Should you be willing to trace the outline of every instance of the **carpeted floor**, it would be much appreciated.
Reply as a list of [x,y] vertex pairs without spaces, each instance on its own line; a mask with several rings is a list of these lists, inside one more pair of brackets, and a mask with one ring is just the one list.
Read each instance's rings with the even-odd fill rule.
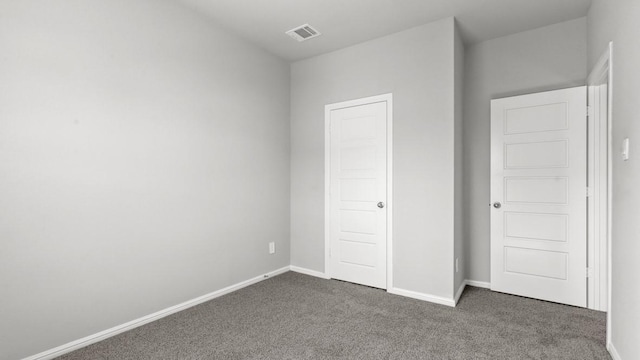
[[605,347],[605,313],[513,296],[468,286],[457,307],[453,308],[389,294],[384,291],[333,280],[324,280],[291,272],[267,280],[58,358],[66,360],[87,359],[390,359],[610,359]]

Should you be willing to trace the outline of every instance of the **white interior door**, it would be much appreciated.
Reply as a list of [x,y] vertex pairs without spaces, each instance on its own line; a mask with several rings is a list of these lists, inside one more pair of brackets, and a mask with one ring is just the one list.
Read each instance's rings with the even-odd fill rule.
[[333,278],[385,289],[387,285],[387,163],[387,118],[389,105],[387,101],[375,102],[343,107],[328,106],[326,110],[330,127],[329,134],[329,211],[329,276]]
[[573,88],[494,100],[491,103],[491,198],[494,203],[491,212],[491,290],[584,307],[587,297],[587,238],[586,233],[587,201],[586,132],[587,126],[586,87]]

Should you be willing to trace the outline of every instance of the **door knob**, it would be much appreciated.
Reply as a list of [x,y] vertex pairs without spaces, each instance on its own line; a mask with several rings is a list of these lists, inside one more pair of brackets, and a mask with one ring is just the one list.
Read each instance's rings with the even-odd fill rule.
[[493,207],[497,209],[501,208],[501,203],[499,202],[495,202],[494,204],[493,202]]
[[378,202],[377,205],[378,208],[384,208],[385,204],[382,202]]

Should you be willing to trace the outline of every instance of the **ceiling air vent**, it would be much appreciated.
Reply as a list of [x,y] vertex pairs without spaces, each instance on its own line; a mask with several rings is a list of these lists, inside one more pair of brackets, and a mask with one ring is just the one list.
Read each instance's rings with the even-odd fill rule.
[[305,24],[288,31],[285,33],[300,42],[321,35],[319,31],[315,29],[308,24]]

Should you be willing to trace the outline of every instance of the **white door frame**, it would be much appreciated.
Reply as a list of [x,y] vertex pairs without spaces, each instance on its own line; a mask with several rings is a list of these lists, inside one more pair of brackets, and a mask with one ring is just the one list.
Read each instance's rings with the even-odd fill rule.
[[[603,311],[607,311],[607,347],[609,347],[611,331],[611,245],[612,239],[611,234],[612,168],[612,105],[613,73],[612,69],[613,49],[613,43],[611,42],[592,70],[587,80],[590,110],[589,133],[589,149],[588,153],[589,173],[589,186],[592,190],[593,195],[590,199],[589,212],[589,222],[594,221],[589,226],[588,244],[590,253],[588,267],[593,270],[594,279],[589,278],[589,308]],[[607,109],[602,109],[596,100],[604,90],[607,94]],[[601,87],[606,84],[606,90]]]
[[331,161],[330,115],[332,110],[381,102],[387,102],[387,114],[386,118],[387,124],[387,136],[386,140],[387,144],[387,181],[386,218],[387,222],[386,245],[387,262],[386,267],[386,275],[387,279],[386,284],[386,289],[393,289],[393,269],[392,262],[393,258],[392,254],[393,244],[393,228],[392,224],[393,214],[393,158],[392,154],[393,146],[392,142],[393,136],[392,130],[393,118],[392,93],[380,95],[325,105],[325,211],[325,276],[332,279],[330,256],[330,215],[331,165]]

